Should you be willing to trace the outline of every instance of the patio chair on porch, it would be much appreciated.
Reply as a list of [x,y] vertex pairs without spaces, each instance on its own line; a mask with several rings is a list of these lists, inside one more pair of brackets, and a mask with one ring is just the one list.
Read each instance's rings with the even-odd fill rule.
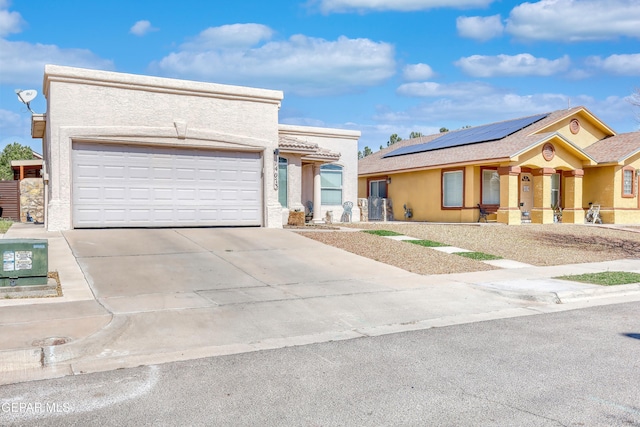
[[343,203],[343,207],[344,211],[341,218],[341,222],[351,222],[352,220],[352,212],[353,202],[349,201]]
[[481,204],[478,204],[479,212],[479,218],[477,222],[479,222],[484,219],[485,224],[487,221],[488,223],[487,217],[489,213]]
[[602,220],[600,216],[600,205],[595,205],[591,203],[589,203],[589,208],[586,215],[585,220],[586,223],[597,224],[602,224]]

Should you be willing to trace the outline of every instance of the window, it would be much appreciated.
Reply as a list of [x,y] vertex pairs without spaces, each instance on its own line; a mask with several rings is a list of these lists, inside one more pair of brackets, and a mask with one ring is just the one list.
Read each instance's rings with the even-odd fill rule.
[[560,173],[551,174],[551,207],[560,207]]
[[464,178],[463,171],[452,171],[450,172],[444,172],[442,176],[443,186],[443,207],[463,207],[463,184]]
[[287,172],[288,162],[286,158],[279,157],[278,164],[278,197],[280,204],[284,207],[288,207],[288,170]]
[[482,204],[489,204],[500,205],[500,177],[496,169],[484,169],[482,172]]
[[623,171],[623,189],[622,193],[623,197],[633,197],[633,184],[634,170],[625,168]]
[[320,166],[321,184],[321,205],[342,205],[342,166],[330,164]]
[[370,181],[370,187],[369,196],[374,197],[387,198],[387,184],[386,180],[380,180],[376,181]]

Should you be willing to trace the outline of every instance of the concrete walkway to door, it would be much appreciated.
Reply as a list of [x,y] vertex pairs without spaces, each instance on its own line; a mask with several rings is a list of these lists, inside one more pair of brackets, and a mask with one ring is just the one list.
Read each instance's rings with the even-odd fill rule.
[[[572,291],[572,295],[589,295],[590,284],[569,289],[548,281],[561,270],[565,273],[619,269],[640,272],[640,260],[623,260],[615,262],[525,269],[529,278],[539,282],[543,291],[536,293],[521,286],[522,268],[515,277],[512,269],[465,274],[422,276],[330,247],[287,230],[256,228],[131,229],[74,230],[61,233],[48,233],[36,225],[14,225],[5,237],[18,238],[29,237],[50,239],[50,270],[58,270],[65,296],[58,298],[0,301],[0,327],[4,331],[0,348],[0,383],[120,368],[375,335],[500,318],[545,313],[595,304],[593,298],[581,299],[571,304],[558,304],[558,290]],[[640,300],[637,285],[612,298],[598,299],[595,303]]]

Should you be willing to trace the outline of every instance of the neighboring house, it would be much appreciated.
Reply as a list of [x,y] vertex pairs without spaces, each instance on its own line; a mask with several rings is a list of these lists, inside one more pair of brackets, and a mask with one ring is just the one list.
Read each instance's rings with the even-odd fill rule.
[[43,162],[42,157],[36,157],[34,152],[34,159],[30,160],[11,160],[11,167],[13,171],[14,180],[21,180],[27,178],[42,178],[42,168]]
[[359,197],[380,196],[392,199],[395,219],[404,219],[403,204],[411,209],[414,221],[453,222],[476,222],[479,217],[478,203],[495,213],[492,218],[504,224],[520,224],[525,217],[534,223],[554,223],[554,213],[562,212],[562,223],[583,223],[590,202],[601,206],[600,215],[605,223],[640,223],[640,202],[638,196],[638,174],[640,167],[640,132],[617,134],[583,106],[544,114],[402,141],[359,160]]
[[48,65],[45,69],[43,92],[47,99],[47,113],[32,116],[32,137],[43,138],[46,209],[45,222],[48,231],[90,227],[253,226],[279,228],[286,222],[289,210],[304,209],[308,201],[314,202],[314,220],[320,222],[327,210],[342,212],[342,204],[357,198],[357,143],[361,132],[278,124],[278,113],[284,93],[278,91]]

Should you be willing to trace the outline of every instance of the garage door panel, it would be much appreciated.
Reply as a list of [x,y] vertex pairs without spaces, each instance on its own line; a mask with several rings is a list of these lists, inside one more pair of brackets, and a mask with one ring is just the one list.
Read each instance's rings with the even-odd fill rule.
[[73,143],[73,219],[74,227],[120,227],[133,226],[262,225],[262,160],[259,153],[222,152],[199,150],[124,146],[101,144]]

